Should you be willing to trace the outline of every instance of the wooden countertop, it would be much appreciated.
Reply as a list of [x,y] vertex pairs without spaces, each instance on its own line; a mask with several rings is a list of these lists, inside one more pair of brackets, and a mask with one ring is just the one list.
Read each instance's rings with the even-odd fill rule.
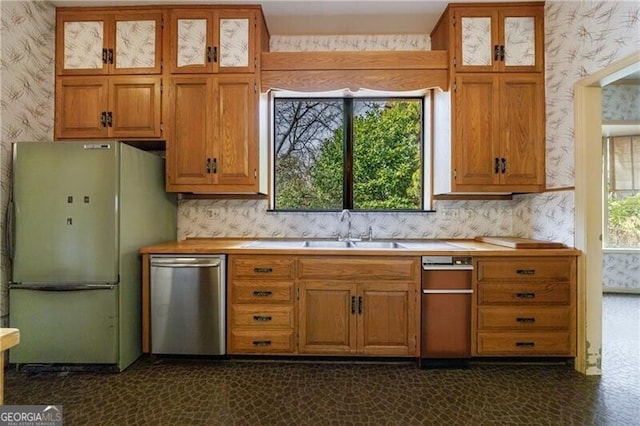
[[20,340],[19,330],[15,328],[0,328],[0,351],[6,350],[18,344]]
[[[580,251],[574,248],[513,248],[467,239],[418,240],[398,239],[399,243],[406,242],[415,243],[439,241],[450,243],[462,248],[458,250],[454,249],[449,250],[422,248],[331,248],[303,247],[271,247],[267,248],[247,247],[250,243],[257,241],[266,241],[270,239],[244,238],[189,238],[185,240],[167,242],[144,247],[138,251],[142,254],[276,254],[304,255],[379,256],[451,255],[490,256],[537,256],[580,255]],[[295,241],[306,240],[314,240],[311,238],[290,238]],[[278,241],[286,240],[279,237]]]

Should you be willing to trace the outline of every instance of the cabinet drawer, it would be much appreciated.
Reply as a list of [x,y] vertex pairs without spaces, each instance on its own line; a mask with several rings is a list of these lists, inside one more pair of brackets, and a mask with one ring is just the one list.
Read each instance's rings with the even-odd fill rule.
[[231,327],[243,327],[262,328],[266,329],[271,328],[294,328],[294,313],[293,306],[252,305],[235,305],[231,307]]
[[567,306],[545,307],[493,307],[483,306],[478,308],[478,327],[480,330],[487,329],[514,329],[531,330],[555,328],[567,330],[570,325],[570,308]]
[[267,331],[261,330],[246,330],[232,329],[230,334],[229,351],[231,354],[236,353],[293,353],[295,347],[293,330],[271,330]]
[[299,273],[301,279],[308,279],[359,280],[370,278],[379,281],[412,281],[417,280],[421,269],[418,258],[375,258],[367,257],[331,258],[326,257],[306,257],[300,258]]
[[294,278],[295,274],[295,260],[290,258],[285,258],[278,256],[249,256],[245,257],[235,257],[231,258],[231,278],[254,279],[264,280]]
[[292,303],[294,299],[294,287],[293,282],[263,282],[241,281],[239,282],[233,282],[231,286],[232,303]]
[[524,355],[573,356],[575,351],[571,344],[570,332],[555,332],[507,333],[479,332],[477,342],[479,355]]
[[546,304],[550,303],[561,304],[568,304],[570,301],[570,283],[537,283],[515,284],[506,283],[502,284],[498,283],[483,283],[478,286],[478,304],[504,303],[531,304]]
[[574,258],[568,257],[551,257],[547,258],[524,258],[502,259],[483,259],[478,261],[478,282],[493,280],[499,280],[520,282],[523,281],[544,281],[549,282],[570,281],[574,275],[574,270],[575,266]]

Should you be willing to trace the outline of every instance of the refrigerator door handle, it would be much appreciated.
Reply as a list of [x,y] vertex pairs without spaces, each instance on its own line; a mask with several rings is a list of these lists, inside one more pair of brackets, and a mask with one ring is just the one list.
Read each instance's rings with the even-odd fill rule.
[[61,292],[70,291],[78,291],[101,290],[113,290],[116,286],[116,284],[93,284],[79,285],[57,284],[52,284],[48,285],[42,284],[17,284],[13,283],[8,287],[11,289],[18,289],[36,291]]

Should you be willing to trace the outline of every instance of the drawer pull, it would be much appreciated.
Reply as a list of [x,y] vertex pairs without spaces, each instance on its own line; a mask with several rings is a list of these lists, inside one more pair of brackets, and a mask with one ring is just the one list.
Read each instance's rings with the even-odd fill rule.
[[517,322],[524,323],[535,323],[535,318],[533,317],[517,317],[516,320]]
[[535,343],[533,342],[516,342],[516,347],[527,347],[527,348],[531,347],[535,347]]
[[516,272],[517,274],[522,275],[534,275],[535,273],[535,269],[517,269]]
[[254,270],[255,273],[271,273],[273,272],[273,268],[269,267],[258,267],[254,268]]
[[256,297],[269,297],[273,295],[272,291],[253,291],[253,295]]
[[271,316],[255,315],[253,317],[254,321],[259,321],[264,322],[273,320]]
[[535,293],[533,292],[520,292],[515,294],[517,298],[526,299],[534,299],[535,297]]
[[251,343],[255,346],[261,347],[270,346],[272,342],[269,340],[255,340]]

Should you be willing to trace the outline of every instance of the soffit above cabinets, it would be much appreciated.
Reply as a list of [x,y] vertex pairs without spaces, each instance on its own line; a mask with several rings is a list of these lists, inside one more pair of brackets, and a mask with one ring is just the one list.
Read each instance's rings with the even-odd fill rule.
[[[85,0],[81,2],[74,0],[53,0],[56,6],[65,7],[90,6],[161,5],[178,5],[261,4],[270,35],[350,35],[373,34],[429,34],[449,2],[438,0],[327,0],[318,1],[312,0],[259,0],[255,1],[219,0],[191,0],[185,1],[173,0]],[[465,3],[483,2],[483,0],[465,0]],[[505,2],[508,0],[498,0],[492,2]]]

